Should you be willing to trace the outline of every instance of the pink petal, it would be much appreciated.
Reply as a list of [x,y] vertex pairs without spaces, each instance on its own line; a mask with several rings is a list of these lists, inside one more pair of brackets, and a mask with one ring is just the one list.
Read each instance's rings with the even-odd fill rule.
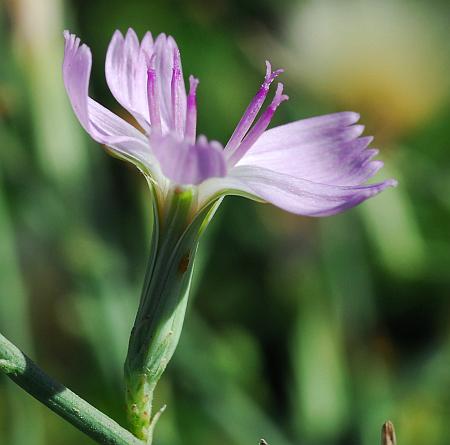
[[132,114],[145,129],[149,120],[148,111],[148,106],[146,93],[147,89],[147,64],[152,54],[153,48],[153,40],[150,33],[146,33],[141,43],[139,41],[135,32],[131,28],[127,31],[125,39],[119,30],[114,33],[107,52],[105,66],[105,74],[108,85],[112,93],[118,102]]
[[397,181],[389,180],[380,183],[361,186],[342,186],[317,183],[303,179],[297,178],[259,167],[243,166],[237,166],[231,170],[225,179],[212,179],[201,185],[199,199],[201,203],[206,203],[211,197],[221,194],[232,194],[245,196],[250,198],[267,202],[292,213],[309,216],[329,216],[346,210],[379,193],[387,187],[395,186]]
[[158,135],[150,137],[153,152],[158,161],[163,174],[172,181],[178,184],[189,184],[196,185],[211,177],[223,177],[226,173],[226,164],[222,147],[218,142],[212,141],[208,142],[204,136],[200,136],[195,144],[191,144],[185,140],[180,140],[171,134],[162,136]]
[[88,89],[92,60],[90,49],[84,44],[80,46],[80,41],[75,35],[64,32],[65,40],[65,49],[63,67],[63,80],[73,109],[82,126],[91,136],[95,140],[110,147],[120,156],[133,159],[147,167],[151,167],[148,142],[147,138],[135,128],[114,114],[92,99],[88,97]]
[[240,161],[237,165],[251,165],[269,169],[292,176],[315,182],[338,185],[357,185],[363,183],[376,173],[383,164],[379,161],[370,161],[377,152],[365,149],[372,142],[372,137],[359,137],[363,131],[363,127],[359,125],[352,125],[360,118],[356,113],[344,112],[302,120],[274,128],[265,132]]
[[[172,105],[172,82],[174,54],[178,49],[176,42],[173,38],[162,33],[156,38],[154,46],[154,60],[157,82],[159,93],[163,131],[165,133],[169,131],[173,128],[172,123],[173,112]],[[187,99],[184,81],[182,80],[179,85],[178,95],[179,107],[178,111],[182,116],[186,116],[186,109]],[[182,79],[182,68],[180,62],[181,77]]]

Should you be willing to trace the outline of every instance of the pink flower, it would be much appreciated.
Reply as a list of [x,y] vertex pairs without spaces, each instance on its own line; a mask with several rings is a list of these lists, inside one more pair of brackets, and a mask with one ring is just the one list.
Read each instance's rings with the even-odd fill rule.
[[64,83],[74,110],[81,124],[94,140],[107,146],[115,155],[136,165],[152,184],[159,198],[164,199],[176,187],[190,187],[195,191],[198,209],[225,195],[239,195],[260,201],[268,202],[293,213],[312,216],[324,216],[334,214],[354,206],[388,187],[397,185],[392,179],[372,184],[365,184],[383,165],[381,161],[371,159],[379,153],[374,149],[367,149],[373,137],[361,137],[363,126],[356,124],[360,116],[353,112],[342,112],[301,120],[266,130],[279,104],[288,98],[283,93],[283,85],[278,83],[273,99],[256,120],[272,84],[282,70],[273,71],[268,61],[264,81],[239,122],[225,148],[217,141],[208,141],[206,137],[196,135],[197,106],[196,99],[198,80],[190,75],[188,95],[184,83],[179,50],[172,36],[161,34],[154,40],[148,32],[140,43],[134,31],[130,28],[125,37],[119,31],[115,32],[108,49],[105,69],[106,79],[112,93],[120,104],[132,114],[141,127],[142,132],[108,110],[87,95],[92,61],[90,49],[75,36],[66,31],[63,70]]

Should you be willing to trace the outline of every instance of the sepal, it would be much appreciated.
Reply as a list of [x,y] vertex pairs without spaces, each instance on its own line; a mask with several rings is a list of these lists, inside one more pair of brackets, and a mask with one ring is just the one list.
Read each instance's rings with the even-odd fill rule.
[[168,199],[158,205],[154,195],[154,231],[149,262],[139,307],[130,339],[125,368],[127,407],[129,422],[133,433],[139,438],[147,441],[151,440],[152,430],[157,419],[151,415],[153,394],[156,385],[175,351],[182,329],[188,298],[199,237],[211,218],[220,202],[212,203],[195,214],[196,196],[193,188],[174,189]]

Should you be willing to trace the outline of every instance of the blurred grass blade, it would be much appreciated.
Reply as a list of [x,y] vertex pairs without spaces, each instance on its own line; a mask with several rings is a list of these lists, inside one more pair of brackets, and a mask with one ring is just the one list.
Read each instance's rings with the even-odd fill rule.
[[57,182],[73,187],[82,185],[87,164],[87,153],[81,131],[68,102],[63,84],[61,71],[63,51],[63,41],[62,30],[64,29],[63,10],[65,3],[61,0],[47,0],[43,2],[37,2],[33,0],[13,0],[11,6],[12,22],[14,26],[15,44],[23,71],[26,75],[27,87],[33,120],[35,141],[37,146],[37,155],[42,172]]
[[247,445],[255,442],[263,435],[269,443],[280,445],[294,445],[281,430],[264,412],[249,395],[247,395],[227,372],[225,367],[220,365],[220,361],[211,359],[220,355],[223,340],[214,334],[199,317],[190,312],[178,351],[174,358],[177,369],[183,377],[184,384],[191,386],[195,390],[195,395],[206,415],[235,443],[239,445]]
[[[0,309],[0,327],[23,348],[33,351],[33,343],[30,330],[29,307],[27,295],[19,267],[19,261],[16,254],[15,237],[10,216],[3,191],[0,176],[0,278],[1,286]],[[8,421],[7,436],[3,438],[8,445],[44,445],[44,430],[42,420],[41,409],[35,401],[9,382],[4,388],[7,397],[2,398],[3,411],[7,414]]]
[[406,190],[402,185],[402,176],[400,170],[394,169],[391,162],[389,167],[385,167],[383,174],[387,177],[396,177],[399,182],[399,186],[362,205],[358,209],[368,229],[368,233],[378,252],[382,264],[392,273],[401,277],[412,278],[423,271],[426,261],[426,247],[425,242],[420,232],[414,210],[414,206]]
[[343,340],[340,324],[333,309],[325,297],[320,275],[317,270],[312,268],[307,271],[303,271],[297,290],[302,297],[298,311],[298,317],[291,347],[291,352],[293,361],[295,382],[292,392],[294,404],[294,416],[297,435],[306,442],[319,443],[323,441],[331,440],[342,431],[347,423],[349,411],[347,391],[347,374]]

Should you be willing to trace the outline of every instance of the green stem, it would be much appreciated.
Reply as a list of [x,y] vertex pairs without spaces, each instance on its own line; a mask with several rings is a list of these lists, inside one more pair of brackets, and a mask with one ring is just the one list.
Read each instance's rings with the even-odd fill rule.
[[0,334],[0,370],[31,395],[74,426],[100,444],[105,445],[144,445],[141,441],[102,412],[98,410],[64,386],[51,378],[13,344]]

